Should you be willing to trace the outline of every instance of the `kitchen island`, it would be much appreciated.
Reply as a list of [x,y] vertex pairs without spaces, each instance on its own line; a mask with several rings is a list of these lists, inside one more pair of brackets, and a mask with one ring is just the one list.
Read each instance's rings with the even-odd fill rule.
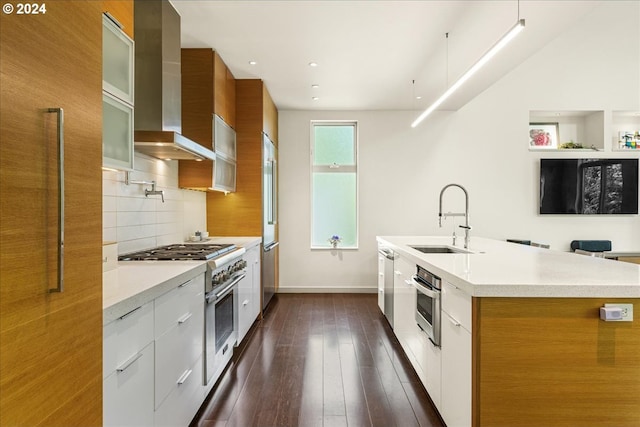
[[[606,304],[631,304],[637,317],[640,309],[640,266],[633,264],[481,238],[473,238],[466,252],[461,244],[453,246],[451,237],[378,236],[378,244],[394,250],[397,258],[394,262],[394,331],[448,426],[584,426],[599,425],[640,426],[640,320],[607,322],[599,319],[599,309]],[[416,299],[411,277],[416,273],[418,265],[442,279],[442,297],[441,346],[437,347],[427,340],[414,321]],[[449,247],[455,253],[424,253],[413,247]]]

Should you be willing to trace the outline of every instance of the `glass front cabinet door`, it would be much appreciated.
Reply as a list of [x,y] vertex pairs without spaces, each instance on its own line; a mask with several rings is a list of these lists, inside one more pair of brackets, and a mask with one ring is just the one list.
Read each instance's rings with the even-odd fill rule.
[[103,91],[103,167],[121,170],[133,170],[134,147],[133,142],[133,107],[125,103]]
[[113,22],[105,15],[103,15],[103,167],[121,170],[133,170],[134,164],[133,118],[134,98],[134,42]]

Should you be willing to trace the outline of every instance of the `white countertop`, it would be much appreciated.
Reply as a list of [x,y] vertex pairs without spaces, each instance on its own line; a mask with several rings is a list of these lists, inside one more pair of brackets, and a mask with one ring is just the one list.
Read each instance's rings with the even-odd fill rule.
[[[378,242],[386,245],[440,277],[476,297],[627,297],[636,298],[640,297],[640,265],[517,244],[472,236],[469,248],[470,254],[425,254],[409,246],[436,245],[452,246],[452,237],[412,236],[378,236]],[[455,248],[462,249],[462,237],[458,235],[458,243]]]
[[[117,261],[117,268],[103,273],[103,324],[106,324],[136,308],[154,299],[206,271],[206,261]],[[261,243],[261,237],[213,237],[205,242],[188,242],[192,243],[233,243],[248,250]]]

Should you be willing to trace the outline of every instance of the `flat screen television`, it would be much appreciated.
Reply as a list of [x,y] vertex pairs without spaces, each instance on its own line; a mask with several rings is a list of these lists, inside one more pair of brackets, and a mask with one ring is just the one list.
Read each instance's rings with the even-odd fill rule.
[[540,159],[540,214],[638,214],[638,159],[554,159]]

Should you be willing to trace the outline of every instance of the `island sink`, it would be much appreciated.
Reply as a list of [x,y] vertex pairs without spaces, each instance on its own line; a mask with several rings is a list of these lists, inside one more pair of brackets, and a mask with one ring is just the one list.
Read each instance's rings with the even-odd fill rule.
[[423,253],[436,254],[445,254],[445,253],[449,254],[453,253],[454,254],[458,253],[459,254],[468,254],[472,252],[464,250],[453,248],[446,246],[439,246],[411,245],[408,246]]

